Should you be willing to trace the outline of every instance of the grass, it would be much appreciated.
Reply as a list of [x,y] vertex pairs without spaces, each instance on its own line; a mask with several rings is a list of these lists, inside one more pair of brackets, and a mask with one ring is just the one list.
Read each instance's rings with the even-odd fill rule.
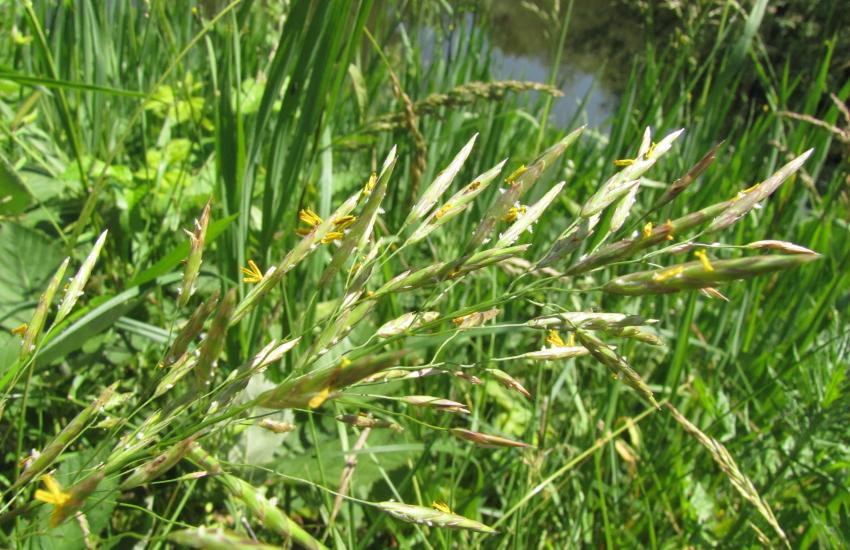
[[[745,546],[842,547],[848,544],[847,466],[848,245],[847,146],[840,138],[850,85],[835,54],[847,48],[840,35],[827,35],[809,64],[778,56],[766,40],[779,22],[766,3],[710,2],[675,19],[676,45],[652,34],[632,67],[608,132],[547,124],[555,91],[540,84],[491,81],[487,14],[434,3],[363,2],[62,3],[2,4],[2,26],[13,39],[0,48],[2,135],[0,306],[0,434],[5,445],[0,536],[11,547],[272,545],[348,548],[401,547]],[[549,86],[559,83],[558,58],[579,12],[565,2],[539,12],[554,50]],[[673,199],[665,192],[720,142],[715,159]],[[797,253],[786,244],[746,245],[767,240],[791,242],[821,254]],[[665,13],[636,12],[650,29]],[[433,34],[436,46],[429,59],[418,45]],[[591,271],[586,258],[609,250]],[[806,162],[780,169],[811,148]],[[720,203],[700,219],[682,217]],[[680,128],[686,131],[669,143],[659,139]],[[240,272],[251,260],[260,275]]]

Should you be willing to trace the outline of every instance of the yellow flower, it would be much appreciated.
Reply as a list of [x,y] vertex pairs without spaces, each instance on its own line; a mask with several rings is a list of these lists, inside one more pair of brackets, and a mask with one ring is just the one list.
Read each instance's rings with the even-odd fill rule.
[[563,347],[567,345],[556,330],[548,330],[546,342],[553,346],[558,347]]
[[660,282],[670,279],[682,273],[686,269],[682,266],[676,266],[669,269],[656,273],[653,277],[653,281]]
[[22,324],[10,330],[10,334],[16,335],[23,336],[26,332],[29,326],[25,323]]
[[336,240],[340,240],[344,237],[344,233],[340,231],[329,231],[321,240],[321,244],[328,244]]
[[64,516],[64,510],[72,500],[72,495],[68,493],[63,492],[61,486],[50,474],[42,476],[42,480],[47,490],[38,489],[35,493],[35,499],[46,503],[53,504],[54,508],[51,517],[51,525],[56,526]]
[[377,180],[377,174],[374,172],[372,172],[369,179],[365,185],[361,193],[361,197],[366,197],[370,195],[376,184]]
[[653,225],[652,222],[647,222],[644,226],[642,232],[644,238],[649,238],[652,234],[653,229]]
[[334,226],[337,231],[343,231],[347,228],[351,226],[355,222],[357,218],[352,215],[346,215],[338,218],[333,221]]
[[519,204],[510,208],[507,213],[503,219],[503,221],[510,223],[515,221],[522,215],[526,213],[527,209],[526,205],[519,205]]
[[645,159],[648,160],[651,158],[656,148],[657,144],[658,143],[652,142],[651,143],[651,144],[644,156]]
[[437,220],[441,218],[447,214],[451,209],[454,206],[450,203],[447,203],[441,207],[434,215],[434,219]]
[[249,259],[248,262],[249,268],[241,267],[240,271],[247,276],[243,278],[243,282],[248,283],[257,283],[261,282],[263,278],[263,274],[262,272],[254,261]]
[[635,163],[635,159],[617,159],[619,160],[614,160],[613,164],[618,167],[624,167],[629,166]]
[[694,254],[700,261],[705,271],[709,272],[713,272],[714,268],[709,259],[705,251],[703,250],[697,250]]
[[315,409],[322,405],[327,399],[330,393],[330,387],[326,387],[313,395],[308,402],[308,407],[311,409]]
[[352,360],[347,357],[342,357],[339,361],[339,368],[343,369],[346,368],[352,364]]
[[299,219],[304,223],[308,225],[309,229],[302,228],[297,230],[298,234],[303,236],[308,234],[323,221],[311,208],[301,209],[299,213]]
[[453,514],[453,512],[446,502],[440,501],[433,501],[431,506],[434,509],[441,512],[449,514]]

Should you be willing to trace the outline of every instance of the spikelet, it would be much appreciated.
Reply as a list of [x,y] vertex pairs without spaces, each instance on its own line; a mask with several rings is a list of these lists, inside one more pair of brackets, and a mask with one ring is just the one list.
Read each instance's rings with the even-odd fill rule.
[[277,434],[288,433],[296,430],[296,425],[288,422],[280,422],[265,418],[257,424],[259,427]]
[[789,242],[778,240],[760,240],[747,244],[745,248],[752,249],[765,249],[776,250],[788,254],[802,254],[817,255],[817,253],[805,247]]
[[469,530],[487,534],[493,534],[497,531],[481,523],[456,514],[436,509],[388,501],[377,503],[376,506],[383,511],[388,513],[394,517],[403,521],[434,527]]
[[493,308],[488,310],[471,313],[452,319],[453,324],[460,329],[466,329],[480,326],[497,316],[501,311],[497,308]]
[[534,360],[542,360],[544,361],[562,359],[569,359],[588,355],[589,351],[583,346],[559,346],[555,345],[550,347],[545,347],[539,350],[520,354],[518,358]]
[[650,132],[648,127],[644,134],[643,140],[636,159],[626,165],[624,169],[611,177],[600,188],[584,205],[581,212],[581,217],[588,218],[599,213],[610,204],[627,193],[636,180],[654,165],[656,161],[670,150],[674,141],[682,134],[683,130],[673,132],[660,141],[652,150],[652,154],[647,154],[650,149]]
[[201,265],[206,234],[209,224],[211,204],[208,200],[199,219],[195,221],[194,231],[187,232],[190,238],[190,251],[185,266],[183,280],[178,298],[178,306],[182,307],[186,305],[196,289],[196,284]]
[[731,206],[715,218],[705,232],[710,233],[719,231],[734,223],[753,208],[760,202],[771,195],[783,182],[800,169],[815,149],[810,149],[785,165],[767,179],[752,188],[742,192],[733,200]]
[[607,367],[612,374],[617,378],[621,377],[625,383],[634,389],[657,408],[660,406],[655,399],[651,390],[639,374],[627,363],[625,359],[617,355],[609,346],[590,334],[582,330],[577,330],[576,335],[581,344],[587,348],[591,355],[598,361]]
[[23,361],[35,350],[37,341],[43,327],[55,294],[61,282],[70,260],[70,258],[66,258],[57,270],[44,292],[40,297],[39,301],[32,318],[28,324],[23,337],[20,358]]
[[[566,270],[564,274],[573,275],[584,273],[605,265],[627,259],[648,248],[667,241],[681,234],[706,222],[729,207],[733,201],[726,201],[705,208],[701,210],[663,224],[649,226],[646,233],[637,238],[619,241],[602,247],[595,252],[582,259]],[[565,255],[561,254],[552,261],[560,259]]]
[[206,320],[215,308],[218,303],[220,292],[217,288],[212,295],[202,304],[197,307],[190,318],[177,334],[165,358],[158,366],[162,368],[172,365],[175,362],[186,352],[191,343],[200,333]]
[[506,388],[516,391],[528,399],[531,399],[531,393],[517,380],[504,371],[494,368],[490,368],[485,370],[494,376],[495,379]]
[[277,550],[278,546],[263,543],[246,536],[218,527],[197,527],[170,532],[167,538],[179,547],[189,548],[243,550]]
[[[301,547],[318,550],[327,550],[326,547],[308,533],[297,523],[271,502],[252,485],[239,477],[223,472],[220,462],[197,444],[191,448],[188,458],[203,468],[235,498],[242,502],[250,512],[254,516],[260,521],[265,528],[285,537],[290,538]],[[242,548],[254,550],[258,548],[279,548],[259,545],[249,540],[250,545],[240,546],[227,545],[217,546],[206,544],[195,547],[206,548]],[[185,545],[186,539],[177,542]]]
[[516,441],[501,437],[482,433],[460,428],[454,428],[449,430],[452,435],[464,440],[469,441],[480,447],[488,448],[511,447],[527,448],[531,446],[523,442]]
[[30,461],[10,489],[14,491],[45,471],[74,439],[84,430],[92,417],[99,413],[111,398],[118,384],[117,382],[102,391],[97,399],[85,408],[72,420],[49,442],[39,454]]
[[509,183],[509,187],[500,195],[496,201],[487,211],[484,218],[479,224],[464,249],[464,255],[470,254],[488,239],[499,222],[513,205],[517,202],[539,178],[545,170],[551,166],[563,153],[567,148],[575,142],[584,130],[586,126],[582,126],[569,134],[545,151],[524,171]]
[[385,338],[416,329],[437,319],[440,317],[440,313],[435,311],[427,311],[423,312],[409,312],[384,324],[377,330],[376,335],[380,337]]
[[718,149],[722,146],[723,140],[710,149],[684,176],[676,180],[666,189],[664,193],[652,206],[649,210],[651,212],[657,211],[662,207],[671,202],[679,195],[687,189],[715,160]]
[[663,294],[686,290],[713,287],[722,282],[750,278],[768,273],[794,268],[820,258],[820,255],[806,254],[761,256],[724,260],[718,260],[711,263],[713,270],[707,270],[702,262],[697,261],[666,268],[639,272],[617,278],[605,284],[601,290],[614,294],[635,295]]
[[406,225],[416,220],[424,217],[428,214],[439,199],[447,189],[463,165],[470,153],[478,136],[477,132],[464,146],[447,167],[441,171],[412,208],[404,223]]
[[635,326],[639,326],[657,323],[655,319],[647,319],[639,315],[634,315],[618,313],[598,312],[563,312],[534,318],[525,323],[529,326],[536,328],[561,328],[567,330],[573,330],[577,328],[582,328],[592,330],[607,330]]
[[261,281],[254,285],[236,307],[230,321],[230,326],[235,325],[249,312],[260,303],[261,299],[273,288],[282,281],[284,277],[317,248],[322,241],[334,227],[334,221],[350,214],[357,205],[360,198],[359,191],[342,203],[332,215],[309,231],[283,259],[278,265],[269,267],[263,276]]
[[237,297],[235,288],[232,288],[224,297],[218,307],[217,313],[211,324],[209,331],[200,346],[198,360],[193,368],[198,388],[203,392],[209,384],[213,368],[225,345],[231,315],[235,306]]
[[424,395],[402,396],[398,400],[410,405],[420,407],[433,408],[441,411],[462,413],[467,414],[470,412],[465,404],[450,400]]
[[273,388],[263,393],[255,399],[255,404],[261,407],[277,409],[290,408],[307,408],[312,399],[326,390],[330,393],[335,390],[345,388],[363,380],[371,375],[385,370],[392,366],[396,365],[398,360],[406,354],[408,350],[399,350],[376,354],[372,354],[355,359],[348,363],[331,365],[285,381]]
[[[396,147],[393,147],[384,162],[380,174],[368,195],[368,199],[359,216],[346,231],[342,238],[342,243],[335,253],[330,262],[322,274],[319,284],[323,286],[337,273],[345,261],[349,259],[358,247],[362,249],[370,236],[380,210],[381,204],[387,192],[389,179],[397,162]],[[344,219],[348,213],[341,215],[334,214],[333,220]]]
[[192,436],[173,445],[167,450],[150,461],[136,468],[124,482],[120,486],[120,490],[125,491],[140,486],[156,479],[165,473],[186,456],[197,437]]
[[682,426],[684,430],[706,448],[737,491],[746,499],[751,502],[779,536],[786,547],[791,548],[786,535],[776,519],[769,505],[758,493],[755,487],[748,477],[741,471],[724,445],[715,439],[708,436],[688,420],[674,407],[669,403],[665,405],[675,420]]
[[513,223],[508,230],[501,234],[495,248],[500,248],[510,246],[527,230],[530,230],[533,223],[542,215],[545,210],[557,196],[565,186],[565,182],[562,181],[549,190],[540,200],[526,210],[526,212]]
[[374,418],[361,413],[361,414],[354,415],[350,414],[338,415],[334,418],[339,422],[361,428],[387,428],[398,433],[404,431],[403,427],[396,423]]
[[477,177],[469,184],[449,198],[441,208],[433,211],[417,228],[406,241],[407,244],[412,244],[420,241],[442,225],[453,219],[471,206],[472,201],[494,181],[505,165],[506,159]]
[[98,238],[91,250],[78,271],[69,284],[66,290],[53,324],[58,325],[70,312],[76,303],[79,297],[83,295],[83,290],[89,278],[103,246],[107,235],[108,231],[104,231]]

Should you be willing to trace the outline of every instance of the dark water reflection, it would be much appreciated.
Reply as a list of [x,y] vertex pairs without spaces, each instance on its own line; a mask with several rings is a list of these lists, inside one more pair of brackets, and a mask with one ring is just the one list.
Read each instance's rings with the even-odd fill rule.
[[[582,101],[587,96],[584,112],[579,118],[602,130],[616,106],[626,81],[631,65],[642,49],[643,29],[639,19],[624,12],[622,2],[615,0],[575,0],[559,69],[557,85],[565,94],[553,104],[552,123],[565,126],[576,115]],[[485,5],[490,23],[490,39],[494,47],[494,78],[518,78],[548,82],[553,59],[559,39],[559,16],[553,11],[554,0],[536,0],[529,2],[514,0],[492,0]],[[567,0],[561,0],[560,13],[565,13]]]
[[[566,39],[560,59],[556,84],[565,96],[554,99],[549,122],[562,128],[574,123],[586,122],[598,130],[608,130],[608,119],[616,109],[633,63],[638,59],[643,50],[643,26],[639,15],[625,11],[623,0],[574,0]],[[448,0],[454,11],[451,25],[464,25],[467,32],[459,33],[468,36],[473,26],[485,32],[486,42],[490,47],[490,69],[493,80],[514,79],[548,83],[568,0]],[[429,26],[418,27],[418,40],[423,62],[427,65],[434,61],[434,57],[447,55],[445,38],[454,44],[458,34],[448,24],[439,31]],[[559,12],[553,8],[560,4]],[[534,101],[535,92],[529,94]],[[445,49],[438,53],[436,47]]]

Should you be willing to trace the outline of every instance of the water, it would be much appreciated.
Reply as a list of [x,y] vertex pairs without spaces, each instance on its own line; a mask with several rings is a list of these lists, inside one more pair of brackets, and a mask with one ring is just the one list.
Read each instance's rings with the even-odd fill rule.
[[[644,28],[636,18],[623,13],[617,0],[575,0],[555,85],[565,94],[553,100],[549,123],[564,128],[572,124],[585,122],[597,130],[606,131],[610,128],[609,120],[616,109],[631,65],[642,50]],[[491,0],[487,6],[488,14],[487,41],[491,47],[491,74],[495,80],[527,80],[545,83],[549,81],[553,58],[559,37],[559,15],[566,11],[563,6],[558,13],[551,8],[558,0],[537,0],[522,2],[518,0]],[[419,36],[423,62],[429,64],[435,54],[436,34],[433,28],[424,28]],[[468,13],[458,19],[468,28],[480,22],[481,18]],[[458,10],[463,8],[463,0],[452,0],[451,4]]]

